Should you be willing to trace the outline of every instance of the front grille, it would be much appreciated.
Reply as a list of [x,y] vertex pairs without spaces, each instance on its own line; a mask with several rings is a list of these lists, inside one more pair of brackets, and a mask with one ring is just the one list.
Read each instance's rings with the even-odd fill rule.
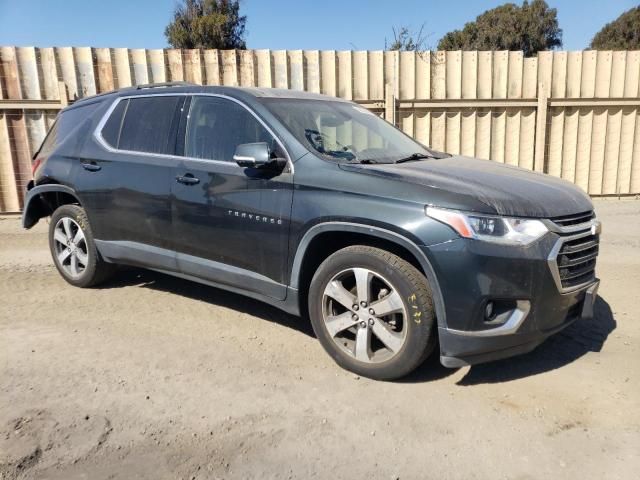
[[595,280],[595,272],[596,260],[599,250],[599,236],[588,232],[577,238],[572,237],[563,241],[556,258],[556,266],[561,286],[563,290],[568,290],[590,282]]
[[591,211],[581,213],[553,218],[551,219],[554,223],[560,227],[569,227],[586,223],[590,221],[594,218],[594,213],[595,212]]

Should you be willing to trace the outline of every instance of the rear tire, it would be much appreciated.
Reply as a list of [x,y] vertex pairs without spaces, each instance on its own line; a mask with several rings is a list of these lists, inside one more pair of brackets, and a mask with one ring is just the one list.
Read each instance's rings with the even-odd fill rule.
[[432,352],[436,343],[434,324],[435,318],[431,291],[425,276],[411,264],[396,255],[378,248],[367,246],[350,246],[334,253],[321,264],[311,282],[308,301],[310,318],[315,333],[323,347],[340,366],[357,374],[379,380],[393,380],[408,374],[421,364]]
[[107,280],[115,272],[115,265],[105,262],[97,251],[92,231],[85,211],[79,205],[63,205],[54,211],[49,228],[49,246],[55,266],[63,278],[72,285],[85,288],[95,286]]

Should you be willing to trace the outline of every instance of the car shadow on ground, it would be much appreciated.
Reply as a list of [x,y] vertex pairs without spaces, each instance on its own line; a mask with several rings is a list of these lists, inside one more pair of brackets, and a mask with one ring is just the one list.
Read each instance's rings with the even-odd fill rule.
[[[600,352],[608,336],[616,327],[616,321],[609,305],[603,298],[598,297],[594,306],[594,317],[589,320],[578,320],[564,330],[552,336],[532,352],[503,360],[472,366],[457,385],[470,386],[479,384],[507,382],[557,369],[569,364],[590,352]],[[125,269],[101,287],[106,289],[137,286],[171,293],[218,306],[242,312],[297,331],[313,338],[316,338],[308,318],[300,318],[286,313],[261,301],[213,287],[148,270],[131,268]],[[459,370],[444,367],[439,363],[438,345],[433,354],[417,370],[397,381],[401,383],[422,383],[440,380],[453,374]]]
[[195,282],[148,270],[133,268],[123,268],[113,279],[100,286],[101,289],[118,288],[138,285],[137,286],[171,293],[221,307],[227,308],[269,321],[297,331],[314,338],[315,334],[310,324],[307,320],[294,316],[260,301],[238,294]]

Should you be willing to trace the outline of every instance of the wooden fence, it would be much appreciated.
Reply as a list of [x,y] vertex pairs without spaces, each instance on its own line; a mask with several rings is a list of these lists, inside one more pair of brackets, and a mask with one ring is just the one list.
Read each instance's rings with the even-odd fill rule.
[[74,99],[132,85],[181,80],[209,85],[231,85],[288,88],[317,92],[353,100],[382,115],[419,140],[439,150],[490,159],[547,173],[572,181],[593,195],[617,195],[640,194],[640,51],[614,51],[540,52],[537,57],[525,58],[521,52],[495,51],[402,52],[362,51],[179,50],[71,47],[52,48],[0,47],[0,211],[20,211],[24,187],[31,177],[31,158],[52,123],[58,110]]

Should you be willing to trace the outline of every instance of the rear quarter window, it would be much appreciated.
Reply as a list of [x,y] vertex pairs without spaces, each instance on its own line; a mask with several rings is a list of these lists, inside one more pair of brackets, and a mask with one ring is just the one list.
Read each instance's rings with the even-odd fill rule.
[[[95,103],[87,105],[75,107],[61,112],[48,133],[37,153],[37,157],[47,157],[66,139],[73,133],[88,126],[92,119],[91,115],[95,110],[99,104]],[[84,141],[84,136],[80,132],[78,142]]]

